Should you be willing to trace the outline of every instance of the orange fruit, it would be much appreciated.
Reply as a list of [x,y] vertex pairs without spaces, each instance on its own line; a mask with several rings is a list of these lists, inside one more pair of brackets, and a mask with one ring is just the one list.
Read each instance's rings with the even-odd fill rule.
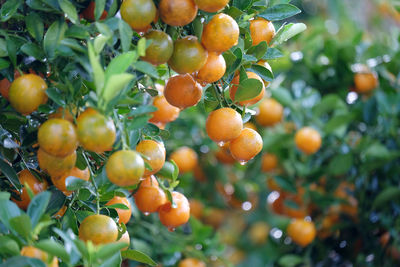
[[72,109],[72,113],[70,109],[65,109],[61,107],[59,107],[56,112],[53,113],[49,115],[48,119],[55,118],[59,118],[64,119],[71,122],[72,123],[74,123],[75,114],[77,110],[78,109],[74,108]]
[[355,91],[359,93],[366,93],[370,92],[375,89],[378,85],[378,79],[376,74],[371,72],[367,72],[369,73],[356,73],[354,76]]
[[290,223],[287,229],[287,233],[290,238],[296,243],[301,246],[304,247],[311,243],[314,239],[316,235],[316,230],[315,226],[313,222],[306,221],[302,219],[295,219],[290,222]]
[[114,196],[111,200],[106,203],[106,206],[109,206],[115,204],[122,204],[128,207],[128,209],[124,209],[116,208],[119,218],[119,223],[122,223],[127,224],[129,221],[131,217],[132,213],[131,205],[129,201],[126,197]]
[[256,18],[258,19],[251,20],[250,23],[250,34],[253,42],[253,46],[257,45],[263,41],[267,42],[269,45],[271,41],[275,35],[275,28],[272,22],[269,21],[262,18]]
[[140,141],[136,148],[136,151],[142,154],[148,158],[147,160],[145,157],[144,161],[148,163],[151,166],[152,170],[145,169],[144,174],[144,176],[148,176],[153,174],[159,171],[163,166],[165,162],[166,154],[165,148],[163,144],[157,142],[152,140],[143,140],[141,141]]
[[[255,79],[259,80],[262,84],[262,89],[260,93],[255,97],[251,99],[240,101],[239,100],[238,104],[244,106],[252,105],[260,101],[264,96],[265,92],[265,88],[263,80],[256,74],[252,72],[246,72],[249,79]],[[231,83],[232,85],[229,91],[231,100],[235,103],[235,95],[237,91],[240,79],[241,78],[238,74],[232,81]]]
[[313,154],[317,152],[321,146],[322,141],[321,136],[318,131],[310,127],[304,127],[295,133],[295,141],[297,148],[303,152],[308,155]]
[[24,187],[22,189],[22,193],[18,195],[21,197],[21,201],[14,199],[14,201],[21,209],[26,210],[28,207],[31,200],[28,193],[27,189],[25,188],[25,184],[27,184],[34,195],[36,195],[46,190],[48,186],[47,182],[44,179],[41,183],[28,169],[24,169],[18,173],[18,177],[20,182]]
[[230,142],[229,148],[233,157],[240,162],[244,163],[250,160],[258,154],[262,150],[263,142],[261,136],[257,132],[253,130],[248,128],[244,128],[239,136],[235,139]]
[[145,56],[141,57],[142,60],[149,62],[155,65],[164,64],[169,60],[172,55],[173,51],[173,42],[170,36],[162,31],[158,30],[152,30],[148,32],[143,36],[147,39],[145,40],[151,41],[150,45],[147,47]]
[[72,169],[75,165],[77,156],[75,151],[65,157],[59,157],[53,156],[44,151],[41,147],[37,152],[37,156],[39,165],[41,169],[45,171],[51,176],[59,176],[68,171]]
[[31,246],[24,246],[21,250],[21,256],[22,256],[39,259],[40,260],[44,262],[48,267],[57,267],[59,266],[57,257],[49,257],[49,255],[45,252],[35,247]]
[[124,0],[121,5],[120,10],[121,18],[130,25],[133,30],[137,31],[142,31],[148,28],[152,21],[155,19],[157,10],[152,0]]
[[229,108],[221,108],[211,112],[208,117],[206,123],[206,129],[207,133],[211,140],[218,143],[222,143],[231,141],[239,136],[243,128],[243,124],[241,116],[238,112],[233,109]]
[[188,24],[194,20],[197,14],[198,9],[197,6],[193,0],[161,0],[159,4],[159,9],[161,20],[165,23],[172,26],[183,26]]
[[[96,4],[95,5],[95,1],[91,1],[87,7],[82,13],[83,18],[84,18],[89,21],[95,21],[95,17],[94,13]],[[108,14],[106,10],[105,9],[100,17],[100,20],[104,20],[107,16]]]
[[195,199],[191,199],[189,200],[190,208],[190,214],[195,217],[195,218],[200,220],[202,218],[203,214],[204,205],[203,205],[201,201]]
[[[11,83],[7,78],[5,78],[0,81],[0,93],[4,98],[8,100],[9,98],[9,91]],[[19,77],[21,76],[19,71],[17,70],[15,70],[14,73],[14,80]]]
[[170,156],[170,160],[173,160],[179,168],[179,173],[182,174],[188,172],[193,171],[195,167],[198,163],[198,157],[196,152],[192,149],[188,147],[184,146],[183,146],[173,152]]
[[238,43],[239,33],[239,27],[237,23],[233,18],[225,14],[221,13],[214,16],[205,26],[203,30],[202,37],[202,43],[207,50],[208,51],[220,53],[230,49],[230,48]]
[[244,124],[243,127],[244,128],[248,128],[252,129],[256,131],[258,130],[255,124],[251,122],[248,122]]
[[282,120],[283,116],[283,111],[284,111],[283,107],[280,103],[275,100],[271,98],[265,98],[260,102],[259,107],[259,111],[255,118],[258,124],[265,127],[266,126],[272,126],[278,123]]
[[203,262],[197,259],[193,258],[187,258],[179,262],[178,267],[206,267],[206,264]]
[[224,57],[220,54],[218,54],[214,52],[210,52],[209,54],[208,52],[208,57],[206,62],[204,66],[197,72],[196,77],[195,75],[197,81],[203,84],[216,82],[224,76],[226,69],[226,63]]
[[38,134],[38,142],[41,148],[46,152],[51,155],[59,157],[65,157],[71,154],[77,149],[78,145],[78,138],[75,127],[72,123],[64,119],[53,118],[55,119],[50,119],[45,122],[39,127]]
[[218,161],[225,164],[234,164],[236,161],[232,156],[229,150],[229,143],[226,143],[216,151],[215,155]]
[[176,72],[180,74],[191,73],[198,71],[206,64],[208,52],[204,48],[199,42],[196,36],[189,35],[183,38],[176,40],[174,44],[173,53],[171,57],[168,61],[168,65]]
[[136,205],[139,210],[145,214],[154,213],[152,212],[157,212],[159,208],[167,202],[167,198],[165,193],[159,186],[157,181],[153,176],[148,176],[140,185],[137,191],[134,196]]
[[121,251],[124,251],[129,249],[130,243],[130,238],[129,233],[130,232],[126,231],[122,235],[118,241],[117,239],[117,243],[125,243],[127,244],[125,248],[121,249]]
[[160,207],[159,212],[159,217],[162,224],[170,229],[170,230],[186,223],[187,223],[190,217],[190,206],[188,201],[186,197],[182,194],[178,192],[174,191],[172,194],[172,199],[176,206],[174,208],[170,202],[169,202]]
[[107,176],[111,182],[119,186],[123,187],[128,186],[132,186],[138,184],[140,180],[144,173],[144,162],[140,155],[136,152],[131,150],[119,150],[121,151],[114,152],[109,158],[106,164],[106,170]]
[[159,95],[161,96],[156,96],[153,100],[153,104],[157,109],[156,111],[152,113],[153,117],[151,118],[150,118],[149,122],[156,123],[161,123],[163,124],[174,121],[178,118],[180,111],[180,109],[168,103],[168,102],[163,95]]
[[182,109],[196,105],[200,101],[202,94],[202,87],[195,81],[191,75],[187,74],[180,74],[182,75],[177,75],[169,78],[165,87],[164,95],[169,104]]
[[97,245],[111,243],[117,241],[118,235],[118,229],[117,225],[112,218],[104,215],[98,214],[94,214],[96,215],[91,215],[85,218],[81,223],[79,227],[79,237],[82,241],[86,242],[90,241],[94,244]]
[[67,196],[71,195],[73,191],[68,191],[66,187],[66,179],[71,176],[87,181],[90,179],[90,175],[88,167],[83,170],[78,169],[80,168],[75,167],[70,170],[66,172],[64,172],[61,176],[57,177],[51,177],[51,179],[55,187],[61,191]]
[[100,153],[111,150],[114,143],[116,139],[116,129],[114,123],[112,119],[108,118],[92,108],[88,108],[82,113],[78,116],[77,121],[77,132],[79,141],[83,148],[87,150],[95,152]]
[[12,107],[17,111],[23,115],[28,115],[37,109],[39,105],[43,104],[47,102],[47,97],[46,93],[47,85],[43,79],[39,76],[34,74],[26,74],[19,77],[12,82],[9,91],[9,101]]
[[276,168],[278,164],[278,159],[276,155],[271,153],[264,153],[262,157],[261,170],[264,172],[270,172],[276,169]]
[[213,13],[218,11],[222,9],[228,4],[229,0],[194,0],[198,7],[198,9],[208,12]]

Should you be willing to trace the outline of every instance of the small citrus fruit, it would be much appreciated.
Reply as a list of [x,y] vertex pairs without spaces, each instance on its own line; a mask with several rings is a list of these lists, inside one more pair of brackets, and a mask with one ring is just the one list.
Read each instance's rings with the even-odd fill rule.
[[313,154],[317,152],[321,146],[322,140],[321,141],[321,136],[318,131],[310,127],[302,127],[295,135],[295,141],[297,148],[306,154]]
[[57,257],[49,257],[49,255],[45,252],[35,247],[31,246],[24,246],[21,250],[21,256],[22,256],[39,259],[45,263],[47,267],[57,267],[59,266]]
[[127,186],[131,186],[135,185],[139,183],[140,179],[144,173],[144,162],[140,155],[136,152],[131,150],[121,150],[116,152],[115,152],[110,156],[106,165],[106,172],[108,177],[111,182],[117,185],[122,187]]
[[201,10],[212,13],[216,12],[222,9],[228,4],[229,0],[194,0],[200,10]]
[[176,206],[174,208],[170,202],[169,202],[160,207],[159,212],[159,217],[162,224],[170,229],[170,230],[186,223],[187,223],[190,217],[190,206],[188,201],[186,197],[182,194],[178,192],[174,191],[172,194],[172,199]]
[[173,26],[183,26],[188,24],[194,20],[197,14],[198,9],[197,6],[193,0],[161,0],[159,4],[159,9],[161,20],[167,24]]
[[59,176],[66,172],[70,170],[75,166],[77,155],[75,151],[69,155],[65,157],[59,157],[53,156],[44,151],[41,147],[37,152],[37,156],[39,165],[41,169],[45,171],[51,176]]
[[370,92],[375,89],[378,85],[378,79],[375,73],[369,72],[367,73],[356,73],[354,76],[354,80],[355,88],[356,92],[361,93],[366,93]]
[[124,209],[116,208],[119,218],[119,223],[122,223],[127,224],[129,221],[131,217],[132,213],[131,205],[129,201],[126,197],[114,196],[111,200],[106,203],[106,206],[109,206],[115,204],[122,204],[129,208],[128,209]]
[[239,136],[243,128],[243,124],[242,119],[239,113],[233,109],[229,108],[221,108],[211,112],[208,117],[206,123],[206,129],[207,133],[211,140],[218,143],[222,143],[231,141]]
[[148,32],[143,36],[147,39],[145,40],[151,41],[150,45],[147,47],[145,56],[141,57],[145,61],[149,62],[155,65],[164,64],[169,60],[172,55],[173,51],[173,42],[170,36],[162,31],[158,30],[152,30]]
[[256,18],[258,19],[251,20],[250,23],[250,34],[252,38],[253,44],[253,46],[257,45],[263,41],[267,42],[268,45],[271,41],[275,35],[275,28],[272,22],[269,21],[262,18]]
[[187,74],[180,74],[182,75],[177,75],[169,78],[165,87],[164,95],[169,104],[182,109],[196,105],[200,101],[202,94],[202,87],[195,81],[191,75]]
[[145,169],[144,176],[148,176],[153,174],[157,172],[161,169],[165,162],[166,153],[164,145],[155,141],[151,140],[143,140],[136,146],[136,151],[146,156],[149,159],[144,159],[144,161],[148,163],[152,169],[152,170]]
[[122,19],[130,25],[133,30],[137,31],[142,31],[149,26],[156,16],[157,9],[152,0],[124,0],[121,5],[120,12]]
[[159,186],[157,180],[152,176],[148,176],[140,185],[139,189],[137,191],[134,196],[136,205],[139,210],[145,214],[154,213],[152,212],[157,212],[162,205],[166,204],[167,200],[166,194],[164,192]]
[[214,52],[210,52],[209,54],[208,52],[208,57],[206,62],[204,66],[197,72],[196,76],[196,80],[200,82],[201,83],[212,83],[217,81],[223,77],[225,73],[226,69],[226,63],[224,57],[220,54],[218,54]]
[[259,105],[259,111],[255,118],[256,118],[257,123],[264,127],[267,126],[272,126],[278,123],[282,120],[283,114],[283,107],[280,103],[275,100],[271,98],[266,98],[261,101]]
[[152,112],[153,117],[151,118],[150,118],[149,122],[156,123],[161,123],[163,124],[174,121],[178,118],[180,111],[180,109],[168,103],[163,94],[159,96],[156,96],[153,100],[153,104],[157,109],[156,111]]
[[304,247],[311,243],[314,239],[316,235],[316,230],[315,226],[313,222],[306,221],[302,219],[295,219],[293,220],[292,220],[287,229],[287,233],[289,237],[291,237],[294,242],[303,247]]
[[261,170],[264,172],[270,172],[276,169],[276,168],[278,164],[278,159],[276,155],[271,153],[265,153],[262,157]]
[[53,183],[55,187],[61,191],[67,196],[71,195],[73,191],[68,191],[66,187],[66,179],[71,176],[87,181],[90,179],[90,175],[88,167],[83,170],[78,169],[80,168],[75,167],[70,170],[66,172],[64,172],[61,176],[55,177],[57,176],[52,176],[51,178]]
[[178,267],[206,267],[206,264],[203,262],[195,258],[187,258],[179,262]]
[[35,195],[46,190],[48,185],[46,181],[44,179],[41,183],[29,170],[25,169],[18,173],[18,177],[20,182],[24,187],[22,189],[22,193],[19,195],[21,199],[20,201],[15,199],[14,200],[14,201],[21,209],[26,210],[28,207],[31,200],[29,196],[28,192],[25,186],[25,184],[27,184],[34,195]]
[[85,242],[92,241],[96,245],[111,243],[117,241],[118,235],[118,229],[117,225],[112,218],[104,215],[98,214],[94,214],[96,215],[91,215],[85,218],[81,223],[79,229],[79,238]]
[[179,173],[182,174],[188,172],[193,171],[195,167],[197,164],[198,158],[196,152],[192,149],[188,147],[184,146],[185,147],[181,147],[173,152],[170,156],[170,160],[172,160],[176,163],[179,168]]
[[235,159],[242,163],[244,163],[250,160],[258,154],[262,150],[263,142],[261,136],[257,132],[253,130],[248,128],[244,128],[239,136],[235,139],[230,142],[229,148],[232,155]]

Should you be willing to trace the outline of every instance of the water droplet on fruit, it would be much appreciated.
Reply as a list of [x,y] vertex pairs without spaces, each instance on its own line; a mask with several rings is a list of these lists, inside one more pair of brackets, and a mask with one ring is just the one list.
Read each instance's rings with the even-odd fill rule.
[[249,161],[241,160],[240,160],[239,163],[239,164],[243,166]]
[[175,231],[175,228],[173,227],[168,227],[168,231],[173,232]]
[[146,216],[149,216],[151,214],[148,212],[144,212],[145,217]]
[[219,147],[223,147],[225,144],[225,142],[221,141],[222,142],[218,142],[217,144]]

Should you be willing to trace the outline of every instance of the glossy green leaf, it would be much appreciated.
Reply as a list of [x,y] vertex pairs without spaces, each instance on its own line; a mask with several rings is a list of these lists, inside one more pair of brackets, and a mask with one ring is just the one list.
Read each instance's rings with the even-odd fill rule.
[[279,45],[287,41],[291,38],[306,30],[307,28],[305,24],[303,23],[291,23],[282,27],[276,34],[272,42],[273,42],[274,45]]
[[51,59],[53,59],[56,55],[56,51],[58,46],[60,42],[64,37],[64,34],[67,28],[67,24],[62,20],[57,20],[49,27],[44,37],[43,46],[43,48],[47,56]]
[[15,230],[18,234],[26,240],[28,240],[30,237],[32,229],[32,226],[30,218],[27,214],[24,213],[20,215],[12,218],[9,221],[10,227]]
[[240,83],[236,92],[235,97],[235,102],[238,102],[248,100],[253,98],[259,95],[260,94],[263,87],[262,83],[259,80],[250,78],[252,79],[246,79]]
[[28,207],[27,213],[30,217],[31,218],[32,228],[35,228],[40,219],[45,212],[51,196],[51,192],[45,191],[38,194],[31,200],[31,201]]
[[75,24],[78,22],[78,16],[77,11],[74,5],[68,0],[58,0],[58,2],[61,8],[71,22]]
[[4,22],[8,20],[13,17],[13,16],[17,11],[23,2],[23,0],[8,0],[3,3],[2,4],[0,11],[0,18],[2,22]]
[[156,266],[158,264],[148,256],[145,254],[139,251],[135,250],[128,250],[126,251],[122,251],[121,253],[122,257],[128,259],[133,260],[138,262],[147,264],[152,266]]
[[270,21],[277,21],[285,19],[293,16],[301,12],[301,10],[295,6],[290,4],[277,4],[279,5],[275,5],[268,8],[263,12],[259,14],[259,16]]

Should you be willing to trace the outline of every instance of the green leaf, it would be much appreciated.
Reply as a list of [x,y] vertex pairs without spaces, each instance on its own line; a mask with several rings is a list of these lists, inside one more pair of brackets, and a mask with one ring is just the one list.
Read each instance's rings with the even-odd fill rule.
[[111,76],[108,80],[103,93],[103,98],[107,104],[110,101],[122,91],[129,83],[135,77],[133,74],[123,73],[121,74],[115,74]]
[[43,60],[45,57],[41,47],[40,48],[37,44],[31,43],[26,43],[21,47],[21,51],[25,53],[26,55],[31,56],[38,60]]
[[260,93],[263,89],[263,84],[257,79],[249,78],[251,79],[246,79],[240,83],[236,92],[235,97],[235,102],[238,102],[251,99],[259,95]]
[[146,52],[147,45],[146,44],[146,38],[142,37],[138,42],[137,47],[137,51],[139,56],[145,56]]
[[383,145],[380,143],[376,142],[372,144],[364,151],[364,153],[365,157],[369,160],[376,159],[383,159],[390,158],[391,154],[387,148]]
[[135,51],[131,51],[119,55],[112,60],[109,64],[105,72],[106,81],[107,80],[112,76],[112,75],[124,73],[134,61],[136,58],[136,53]]
[[0,169],[2,172],[13,186],[18,190],[22,188],[22,185],[20,184],[18,176],[14,169],[5,161],[1,158],[0,159]]
[[143,61],[138,61],[132,66],[137,70],[154,78],[159,78],[158,72],[157,71],[155,67],[151,64],[147,62]]
[[307,28],[305,24],[303,23],[290,23],[280,28],[280,29],[275,36],[273,40],[273,44],[275,45],[279,45],[293,37],[298,34],[306,30]]
[[82,188],[82,187],[86,187],[91,185],[90,182],[83,180],[79,178],[72,176],[70,176],[66,178],[65,182],[67,190],[72,191],[78,190]]
[[95,39],[94,42],[94,51],[98,54],[100,54],[102,51],[105,45],[110,39],[111,37],[103,34],[99,34]]
[[[157,172],[157,176],[160,176],[169,179],[173,180],[175,175],[175,165],[172,163],[166,160],[163,166],[159,172]],[[178,172],[179,174],[179,170],[178,168]]]
[[139,251],[135,250],[127,250],[121,252],[122,257],[128,259],[133,260],[138,262],[147,264],[152,266],[156,266],[158,264],[147,255]]
[[46,252],[51,255],[55,256],[59,258],[65,263],[69,263],[70,259],[69,252],[68,254],[64,246],[58,242],[55,241],[50,239],[46,239],[40,241],[34,245],[36,247]]
[[40,16],[36,13],[32,12],[33,13],[28,14],[25,18],[26,27],[31,36],[35,38],[37,42],[38,41],[41,41],[43,37],[44,31],[44,25],[42,20]]
[[32,228],[35,228],[40,219],[45,212],[51,196],[51,194],[49,191],[45,191],[38,194],[31,200],[31,201],[28,207],[27,213],[30,217],[31,218]]
[[285,267],[294,267],[303,262],[303,258],[297,255],[292,254],[288,254],[281,257],[278,262],[279,265]]
[[9,57],[11,61],[15,68],[16,65],[17,57],[17,51],[18,49],[16,41],[15,43],[12,37],[11,39],[10,37],[6,39],[6,43],[7,51]]
[[0,18],[2,22],[4,22],[8,20],[13,17],[13,16],[17,11],[23,2],[22,0],[8,0],[4,2],[3,1],[0,11]]
[[42,261],[38,259],[34,258],[27,257],[21,256],[17,256],[10,258],[0,264],[0,267],[8,267],[12,266],[25,267],[46,267],[46,264]]
[[268,48],[267,52],[263,55],[262,59],[264,60],[268,60],[280,58],[283,56],[282,52],[276,48],[270,48],[272,47]]
[[30,236],[32,229],[31,221],[29,216],[28,215],[24,213],[16,217],[11,218],[9,222],[11,227],[22,237],[26,240],[28,240]]
[[92,69],[92,77],[95,84],[96,88],[97,95],[102,95],[104,85],[105,77],[104,71],[103,68],[99,62],[99,56],[95,53],[94,49],[93,44],[89,42],[88,45],[88,51],[89,59]]
[[103,260],[113,256],[113,255],[117,253],[119,254],[119,252],[121,249],[126,247],[126,244],[124,243],[112,243],[110,244],[104,245],[98,250],[96,254],[96,258]]
[[265,67],[261,65],[255,64],[253,64],[249,70],[255,73],[261,77],[264,81],[272,81],[274,77],[272,72],[268,69]]
[[0,236],[0,255],[3,255],[10,256],[8,255],[15,256],[20,254],[20,250],[17,242],[14,240],[6,236]]
[[102,15],[105,8],[106,0],[96,0],[95,8],[94,13],[95,20],[99,20],[101,16]]
[[381,191],[378,195],[374,200],[372,209],[380,208],[384,206],[386,204],[391,201],[394,201],[400,198],[400,188],[394,187],[387,187],[389,188],[385,188],[382,192]]
[[5,69],[9,67],[10,66],[10,62],[6,60],[0,58],[0,70],[3,69]]
[[123,204],[117,203],[118,204],[108,205],[104,207],[107,208],[111,208],[115,209],[119,208],[117,209],[129,210],[129,206],[128,208],[127,206]]
[[353,155],[350,153],[346,154],[340,154],[335,156],[330,162],[328,168],[328,173],[332,174],[333,175],[339,175],[347,173],[348,170],[352,167],[353,163]]
[[69,20],[74,24],[76,24],[78,21],[78,16],[77,11],[74,5],[68,0],[58,0],[58,2],[62,10],[66,15]]
[[335,116],[326,123],[324,127],[324,132],[327,134],[329,134],[337,130],[340,130],[341,127],[346,127],[354,118],[354,114],[350,113],[346,113],[348,114],[343,114],[337,115]]
[[277,21],[285,19],[293,16],[300,13],[301,11],[300,9],[293,5],[289,4],[279,4],[268,8],[263,12],[258,15],[259,16],[270,21]]
[[52,59],[54,58],[56,54],[56,50],[60,42],[64,37],[64,34],[67,28],[68,28],[66,23],[65,22],[65,21],[60,19],[60,20],[55,21],[49,28],[46,33],[44,37],[43,46],[43,48],[49,58]]
[[127,52],[130,50],[133,34],[133,32],[130,26],[123,20],[119,20],[118,23],[119,32],[120,36],[121,44],[123,52]]
[[117,267],[121,266],[122,260],[120,253],[115,253],[114,255],[103,261],[101,265],[98,267],[113,267],[111,266]]
[[58,89],[53,87],[48,87],[50,88],[46,89],[46,93],[51,100],[52,100],[60,106],[64,106],[65,105],[65,101],[64,100],[63,95]]
[[250,47],[247,52],[247,54],[251,54],[258,59],[258,60],[262,58],[268,50],[268,46],[266,42],[264,41],[261,42],[255,46]]
[[8,229],[11,229],[14,233],[15,231],[11,228],[10,221],[13,218],[21,215],[21,211],[17,205],[14,202],[7,200],[0,199],[0,222],[5,225]]
[[0,38],[0,57],[4,57],[8,56],[7,46],[6,41],[2,38]]
[[153,106],[145,105],[140,105],[142,106],[134,107],[133,107],[129,114],[129,116],[135,116],[142,115],[144,114],[153,112],[157,110],[157,108]]

